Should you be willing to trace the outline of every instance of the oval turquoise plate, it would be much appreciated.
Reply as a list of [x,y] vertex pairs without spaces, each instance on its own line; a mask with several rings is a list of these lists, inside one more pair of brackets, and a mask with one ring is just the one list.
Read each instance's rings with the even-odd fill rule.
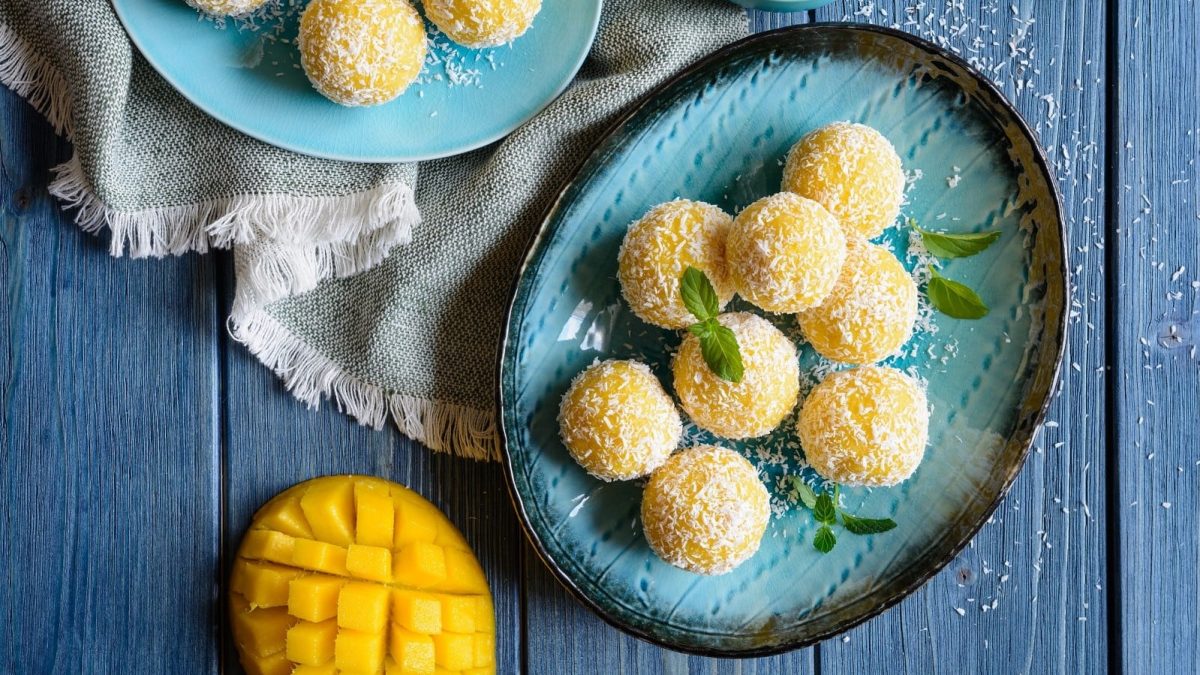
[[[819,23],[756,35],[711,55],[654,92],[601,141],[553,205],[521,271],[507,324],[498,392],[506,469],[514,502],[533,546],[563,584],[610,623],[637,636],[676,650],[723,656],[763,655],[800,647],[847,629],[901,600],[951,560],[986,521],[1019,471],[1051,397],[1064,345],[1067,289],[1063,223],[1051,173],[1026,124],[991,85],[962,61],[913,36],[881,28]],[[804,464],[790,419],[766,439],[732,443],[691,428],[687,443],[713,442],[739,450],[756,465],[773,496],[774,515],[758,553],[728,575],[706,578],[673,568],[655,557],[640,532],[640,483],[601,483],[572,462],[557,435],[557,406],[572,377],[598,358],[641,358],[652,365],[670,391],[667,363],[681,336],[643,324],[625,306],[615,277],[618,246],[628,225],[654,204],[680,196],[712,202],[731,212],[778,190],[785,151],[806,132],[829,122],[846,119],[873,125],[893,142],[913,180],[903,214],[934,230],[960,231],[1000,230],[1000,240],[978,256],[945,261],[942,272],[975,288],[992,310],[977,322],[928,313],[912,343],[888,362],[926,378],[932,411],[929,447],[915,476],[893,489],[845,489],[842,496],[849,512],[896,520],[896,530],[863,538],[841,531],[836,548],[824,556],[813,549],[813,516],[790,499],[788,475],[816,478]],[[820,361],[800,338],[792,317],[771,317],[799,346],[805,387],[815,382]],[[899,223],[880,238],[911,268],[921,263]]]
[[368,108],[346,108],[329,101],[312,88],[302,70],[294,42],[302,1],[277,0],[278,16],[246,21],[224,20],[223,27],[202,18],[182,0],[113,0],[113,5],[130,38],[153,67],[187,99],[218,120],[253,137],[282,148],[323,158],[367,162],[407,162],[444,157],[472,150],[502,138],[539,112],[564,90],[586,58],[598,25],[602,0],[547,0],[528,32],[509,46],[477,51],[454,46],[443,37],[434,42],[435,63],[427,60],[422,79],[390,103]]

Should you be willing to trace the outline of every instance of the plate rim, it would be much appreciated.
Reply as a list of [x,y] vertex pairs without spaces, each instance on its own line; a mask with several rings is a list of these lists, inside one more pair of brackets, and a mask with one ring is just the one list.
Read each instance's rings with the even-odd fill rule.
[[122,8],[128,0],[109,0],[123,31],[139,54],[172,89],[206,115],[224,125],[259,141],[280,149],[315,158],[365,164],[394,164],[420,162],[456,156],[487,146],[508,136],[542,112],[552,103],[559,98],[575,79],[591,51],[597,34],[605,0],[589,0],[593,10],[585,48],[581,49],[562,80],[548,97],[535,108],[514,123],[506,126],[499,132],[471,144],[465,144],[451,151],[406,155],[391,155],[367,158],[333,152],[322,152],[312,148],[303,148],[296,144],[272,138],[272,134],[258,131],[220,116],[204,103],[201,97],[183,87],[171,74],[170,70],[161,65],[143,45],[135,30],[131,30],[127,17]]
[[[535,232],[528,240],[525,254],[511,285],[511,296],[498,346],[495,397],[501,457],[507,491],[522,530],[538,557],[570,595],[614,628],[656,646],[688,654],[722,658],[755,658],[776,655],[813,645],[865,623],[904,600],[943,570],[977,535],[1006,497],[1027,461],[1032,445],[1061,384],[1060,375],[1067,342],[1069,314],[1065,305],[1057,323],[1045,323],[1044,337],[1053,331],[1048,377],[1026,440],[1012,469],[1006,473],[995,499],[983,509],[978,522],[965,529],[956,541],[909,581],[858,616],[838,623],[805,638],[768,646],[739,649],[727,649],[679,644],[656,636],[612,615],[579,588],[551,557],[533,526],[517,487],[509,447],[504,388],[514,316],[527,271],[554,230],[552,224],[588,166],[604,146],[663,93],[688,78],[757,43],[777,39],[786,35],[801,41],[805,33],[828,31],[866,32],[898,39],[954,64],[973,79],[1008,113],[1031,145],[1033,161],[1046,178],[1059,238],[1059,263],[1056,270],[1065,304],[1070,295],[1069,256],[1061,193],[1042,146],[1026,119],[991,80],[958,56],[921,37],[889,27],[847,22],[814,22],[751,34],[704,56],[648,91],[606,128],[567,177],[546,210]],[[1031,379],[1036,381],[1038,371],[1047,369],[1045,365],[1031,372]]]

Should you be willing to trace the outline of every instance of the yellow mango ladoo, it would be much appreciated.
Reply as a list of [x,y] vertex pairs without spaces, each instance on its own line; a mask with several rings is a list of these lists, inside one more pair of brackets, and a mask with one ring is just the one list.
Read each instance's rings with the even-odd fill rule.
[[338,672],[395,674],[448,673],[479,675],[494,673],[495,629],[492,599],[483,571],[465,539],[436,507],[403,485],[365,476],[330,476],[298,484],[274,497],[256,513],[238,549],[230,581],[230,612],[234,638],[243,667],[251,675],[313,675]]

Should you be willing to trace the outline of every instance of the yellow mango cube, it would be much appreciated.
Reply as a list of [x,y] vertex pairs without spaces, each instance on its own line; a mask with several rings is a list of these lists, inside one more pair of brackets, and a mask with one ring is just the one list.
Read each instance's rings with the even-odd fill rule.
[[458,633],[472,633],[476,631],[476,621],[478,601],[477,597],[473,596],[449,595],[444,594],[436,596],[441,606],[441,616],[442,630]]
[[231,631],[241,654],[259,657],[265,657],[282,652],[285,647],[285,634],[293,620],[282,607],[276,608],[261,608],[251,609],[247,602],[234,595],[230,605],[231,619]]
[[317,480],[307,489],[300,501],[300,505],[306,519],[317,539],[342,546],[347,546],[354,542],[354,509],[353,482],[335,478]]
[[344,628],[373,633],[382,633],[387,626],[388,620],[388,608],[390,592],[387,587],[370,583],[350,582],[343,586],[338,599],[337,625]]
[[494,665],[482,667],[466,669],[460,672],[460,675],[496,675],[496,670]]
[[477,611],[475,625],[478,632],[495,634],[495,622],[493,605],[490,595],[486,593],[477,597]]
[[432,587],[447,580],[447,563],[446,549],[431,543],[414,542],[407,545],[394,556],[393,577],[398,583],[418,588]]
[[328,663],[319,665],[307,665],[305,664],[297,665],[291,675],[337,675],[336,665],[332,661]]
[[386,487],[375,483],[359,480],[354,486],[356,522],[356,543],[364,545],[391,548],[393,544],[395,519],[393,501]]
[[303,620],[314,622],[321,622],[336,616],[338,599],[341,588],[346,582],[342,578],[320,575],[310,575],[294,579],[290,582],[287,606],[289,614]]
[[278,531],[293,537],[302,538],[313,538],[313,533],[301,509],[299,497],[294,495],[288,496],[282,495],[276,500],[272,500],[256,515],[254,520],[256,527],[266,529]]
[[296,539],[293,548],[292,564],[305,569],[343,576],[350,576],[346,566],[347,549],[333,544],[309,539]]
[[470,551],[450,548],[444,549],[445,571],[445,577],[434,584],[436,589],[453,593],[484,594],[488,593],[488,585],[481,566]]
[[230,588],[244,597],[252,607],[275,607],[287,604],[288,586],[289,582],[303,573],[299,570],[272,563],[240,559],[235,563]]
[[432,595],[410,590],[397,589],[392,591],[392,608],[391,617],[393,623],[413,632],[425,634],[439,633],[442,629],[442,603]]
[[331,662],[334,652],[334,644],[338,629],[335,621],[329,620],[318,623],[303,621],[297,622],[286,633],[286,654],[288,659],[298,664],[319,665]]
[[239,554],[243,558],[268,561],[283,564],[291,564],[295,538],[281,532],[263,529],[248,531],[243,539]]
[[485,667],[494,665],[495,644],[493,634],[477,633],[473,637],[473,659],[474,667]]
[[400,672],[407,674],[432,674],[435,666],[435,656],[433,640],[428,636],[416,633],[393,625],[390,633],[389,656],[399,668]]
[[292,675],[293,663],[287,659],[286,655],[281,652],[265,657],[256,657],[245,655],[241,658],[242,665],[248,675]]
[[434,647],[436,664],[451,671],[458,671],[474,666],[474,660],[475,656],[473,635],[466,634],[442,632],[431,637]]
[[352,544],[347,548],[346,568],[350,575],[359,578],[382,582],[387,582],[391,579],[392,569],[392,554],[388,548],[356,544]]
[[396,498],[394,502],[395,511],[394,528],[394,547],[399,549],[408,544],[417,542],[428,543],[433,543],[437,537],[439,521],[445,517],[430,505],[407,498]]
[[334,662],[340,672],[350,671],[365,673],[375,673],[382,669],[385,653],[385,635],[381,633],[371,633],[342,629],[338,634],[335,640]]
[[445,521],[438,524],[437,531],[434,541],[437,544],[449,548],[453,548],[470,551],[470,545],[458,530],[449,521]]

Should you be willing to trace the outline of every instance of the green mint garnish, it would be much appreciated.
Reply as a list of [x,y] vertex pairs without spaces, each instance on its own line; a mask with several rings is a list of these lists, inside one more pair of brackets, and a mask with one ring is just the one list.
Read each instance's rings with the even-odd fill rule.
[[711,370],[720,378],[736,383],[741,381],[744,371],[742,360],[736,337],[732,331],[718,322],[720,303],[716,292],[706,275],[701,270],[688,266],[681,278],[680,291],[684,305],[698,321],[687,329],[699,339],[703,357]]
[[[811,510],[815,519],[820,525],[813,539],[813,546],[822,553],[827,553],[835,547],[837,540],[832,526],[836,525],[839,517],[846,530],[855,535],[868,535],[886,532],[895,528],[897,524],[889,518],[862,518],[849,513],[839,506],[840,486],[835,484],[832,492],[824,491],[818,495],[798,477],[792,477],[796,492],[805,506]],[[811,496],[811,501],[806,497]]]
[[966,285],[943,276],[934,268],[929,266],[931,277],[927,286],[927,295],[932,306],[942,313],[955,318],[964,319],[978,319],[987,315],[990,310],[976,292]]
[[973,256],[985,250],[1002,236],[1000,231],[993,231],[974,233],[955,234],[929,231],[918,226],[914,220],[909,219],[908,223],[920,236],[923,244],[930,254],[940,258],[959,258]]

